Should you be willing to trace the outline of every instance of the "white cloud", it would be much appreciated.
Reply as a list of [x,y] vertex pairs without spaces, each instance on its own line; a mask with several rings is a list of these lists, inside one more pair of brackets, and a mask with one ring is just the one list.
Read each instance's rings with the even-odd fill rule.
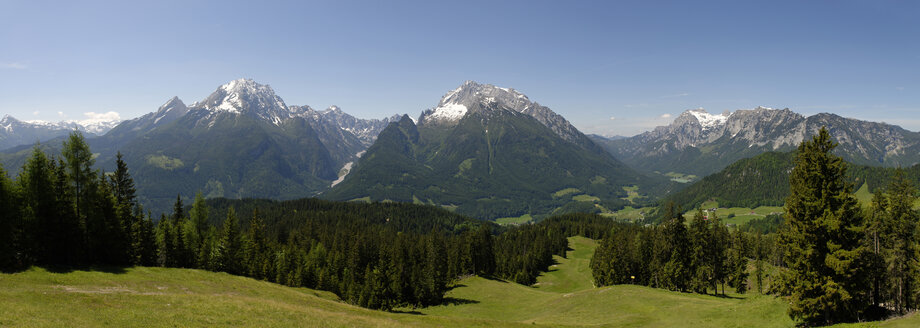
[[610,120],[616,120],[616,117],[612,116],[611,115]]
[[673,116],[671,114],[667,113],[660,115],[660,118],[665,118],[663,119],[670,118]]
[[31,114],[33,114],[33,116],[35,116],[39,115],[40,112],[39,111],[35,111]]
[[0,68],[7,69],[12,69],[23,70],[28,68],[25,64],[18,62],[8,62],[6,63],[0,63]]
[[63,113],[65,112],[59,111],[57,113],[59,117],[63,119],[64,118],[67,116]]

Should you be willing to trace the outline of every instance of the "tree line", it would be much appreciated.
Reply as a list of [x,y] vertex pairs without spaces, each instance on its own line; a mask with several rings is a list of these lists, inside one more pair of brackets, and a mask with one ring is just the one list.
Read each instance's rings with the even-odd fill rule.
[[591,269],[596,287],[623,284],[635,284],[677,291],[703,293],[711,292],[724,294],[726,283],[741,294],[747,290],[748,258],[764,259],[755,252],[765,244],[738,230],[731,233],[714,213],[704,213],[703,209],[698,210],[688,225],[679,208],[670,203],[664,214],[665,220],[661,225],[642,225],[627,223],[616,224],[600,243],[591,261]]
[[[680,208],[671,203],[664,206],[661,225],[616,224],[600,244],[590,264],[596,285],[637,284],[680,291],[705,293],[718,291],[717,285],[727,284],[742,294],[752,285],[759,290],[786,298],[789,303],[788,314],[802,326],[811,326],[880,319],[892,314],[903,314],[917,309],[920,293],[920,215],[917,209],[918,199],[912,170],[893,169],[888,176],[879,175],[880,170],[848,172],[850,165],[832,153],[836,145],[825,128],[798,147],[788,179],[788,190],[783,216],[768,216],[729,231],[714,214],[698,210],[689,224],[685,223]],[[867,177],[871,172],[873,181],[888,181],[888,187],[877,186],[871,204],[862,209],[853,195],[853,175]],[[767,265],[775,267],[771,276],[765,273]]]
[[481,275],[530,284],[553,263],[553,255],[565,256],[567,237],[577,234],[600,236],[609,228],[601,217],[573,215],[549,219],[540,223],[509,228],[455,214],[432,206],[378,203],[366,204],[304,199],[290,201],[205,199],[199,193],[188,207],[178,195],[171,213],[163,213],[155,221],[137,201],[133,179],[119,153],[114,173],[93,169],[93,155],[80,132],[69,135],[59,156],[48,156],[36,146],[17,177],[11,180],[0,167],[0,238],[6,241],[0,245],[0,270],[22,270],[32,265],[65,268],[92,266],[155,266],[202,269],[241,275],[290,286],[306,287],[334,292],[346,302],[377,310],[443,304],[445,292],[462,276]]
[[9,179],[4,169],[0,166],[0,240],[0,269],[6,271],[20,269],[34,264],[54,266],[103,265],[155,265],[156,247],[153,224],[137,202],[133,181],[128,174],[127,167],[118,153],[115,172],[102,172],[93,169],[94,157],[80,132],[74,132],[64,142],[60,156],[48,156],[36,146],[14,181]]

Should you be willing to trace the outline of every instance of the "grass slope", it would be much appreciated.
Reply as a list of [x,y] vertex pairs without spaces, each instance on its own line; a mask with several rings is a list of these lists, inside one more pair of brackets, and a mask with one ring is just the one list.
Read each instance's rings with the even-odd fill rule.
[[549,272],[539,277],[535,288],[506,282],[475,277],[464,279],[459,287],[448,293],[454,304],[426,308],[419,311],[425,314],[460,318],[478,318],[525,323],[544,324],[554,326],[573,326],[596,325],[659,327],[690,326],[699,327],[788,327],[794,325],[785,313],[785,303],[770,296],[756,295],[736,295],[732,298],[725,298],[685,293],[676,293],[658,289],[629,285],[593,288],[588,264],[596,246],[594,241],[579,237],[569,238],[571,250],[567,254],[567,259],[557,258],[558,264]]
[[[256,326],[265,327],[467,327],[579,326],[679,327],[792,327],[793,323],[786,315],[786,305],[782,300],[762,295],[731,295],[727,298],[676,292],[631,285],[593,288],[588,264],[597,244],[592,240],[580,237],[569,238],[571,251],[549,272],[539,277],[537,287],[531,287],[478,277],[468,278],[448,294],[448,305],[419,309],[407,309],[410,313],[392,313],[369,310],[342,303],[331,293],[301,288],[292,288],[232,275],[196,270],[139,267],[106,271],[77,271],[58,273],[36,268],[13,274],[0,274],[0,327],[120,326],[171,327]],[[841,327],[920,327],[920,316],[909,315],[888,321],[845,325]]]
[[391,313],[369,310],[341,303],[331,293],[301,288],[291,288],[246,278],[197,270],[137,267],[116,273],[100,271],[76,271],[64,273],[55,273],[36,268],[13,274],[0,274],[0,326],[53,327],[138,326],[148,327],[225,326],[272,327],[355,327],[502,326],[515,326],[511,323]]

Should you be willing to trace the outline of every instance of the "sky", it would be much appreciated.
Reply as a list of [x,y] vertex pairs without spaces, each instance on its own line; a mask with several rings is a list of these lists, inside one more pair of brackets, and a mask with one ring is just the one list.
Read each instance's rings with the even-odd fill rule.
[[270,85],[288,105],[309,105],[319,110],[334,105],[359,118],[381,118],[403,112],[416,116],[466,80],[513,88],[562,115],[585,133],[631,136],[669,123],[686,109],[703,108],[712,113],[758,107],[788,108],[805,116],[826,111],[847,117],[898,124],[911,131],[920,131],[920,1],[330,1],[20,1],[0,0],[0,115],[8,114],[20,119],[53,121],[119,117],[125,120],[151,112],[175,95],[188,104],[204,99],[220,85],[241,77]]

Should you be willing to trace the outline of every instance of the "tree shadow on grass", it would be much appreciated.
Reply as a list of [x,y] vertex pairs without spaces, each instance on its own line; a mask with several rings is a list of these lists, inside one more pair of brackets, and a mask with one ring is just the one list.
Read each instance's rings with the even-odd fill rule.
[[443,300],[442,305],[457,305],[472,304],[476,304],[481,303],[479,302],[481,301],[458,298],[450,297],[445,297]]
[[115,274],[123,274],[127,272],[127,267],[122,266],[100,265],[72,266],[62,265],[38,265],[36,266],[44,269],[49,272],[56,273],[70,273],[76,271],[82,271],[101,272]]
[[705,294],[707,295],[719,298],[730,299],[736,299],[740,300],[741,299],[746,299],[743,297],[733,296],[725,294],[713,294],[715,295],[709,294]]
[[419,315],[425,315],[425,314],[418,311],[412,310],[398,310],[394,309],[389,311],[392,313],[402,314]]

